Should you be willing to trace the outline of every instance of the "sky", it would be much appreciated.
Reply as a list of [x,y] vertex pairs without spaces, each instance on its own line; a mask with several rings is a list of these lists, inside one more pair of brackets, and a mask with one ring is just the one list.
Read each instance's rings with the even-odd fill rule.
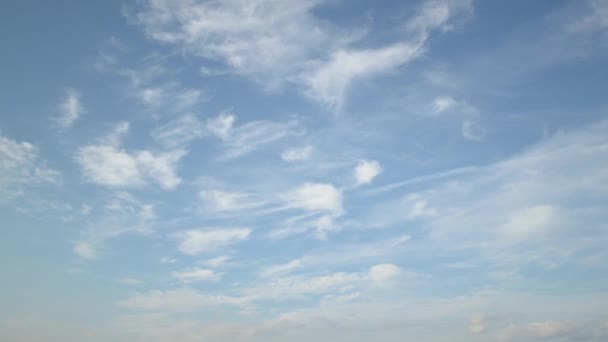
[[44,1],[8,0],[0,4],[0,341],[180,341],[229,342],[556,341],[608,341],[608,86],[608,0],[421,0],[221,0]]

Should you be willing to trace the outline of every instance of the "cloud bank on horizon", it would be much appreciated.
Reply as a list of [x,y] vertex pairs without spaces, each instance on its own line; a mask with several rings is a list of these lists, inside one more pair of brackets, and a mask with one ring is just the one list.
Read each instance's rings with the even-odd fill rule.
[[3,52],[0,109],[0,253],[4,259],[0,339],[10,341],[351,341],[605,341],[608,337],[608,251],[608,121],[605,82],[608,76],[608,0],[511,2],[460,0],[383,1],[275,0],[131,0],[123,2],[36,4],[12,1],[1,10]]

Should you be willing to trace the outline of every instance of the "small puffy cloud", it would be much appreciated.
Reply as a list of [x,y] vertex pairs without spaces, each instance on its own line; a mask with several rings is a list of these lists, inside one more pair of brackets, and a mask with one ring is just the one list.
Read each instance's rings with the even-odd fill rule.
[[396,277],[401,273],[401,269],[397,266],[393,264],[387,264],[379,264],[374,266],[370,268],[369,272],[369,276],[374,284],[382,285],[387,283]]
[[66,129],[72,126],[73,124],[80,116],[84,112],[84,108],[81,102],[80,97],[80,93],[74,89],[66,89],[66,94],[63,100],[59,106],[59,114],[56,118],[56,122],[59,127],[63,129]]
[[285,195],[285,200],[290,207],[313,211],[328,211],[337,214],[342,213],[342,195],[341,191],[331,184],[321,183],[306,183],[296,188]]
[[379,162],[374,160],[370,161],[366,160],[360,160],[355,168],[354,173],[356,183],[355,186],[358,186],[371,183],[375,177],[376,178],[382,171],[382,168]]
[[172,273],[173,277],[178,279],[182,283],[190,283],[204,281],[217,281],[221,279],[222,274],[221,274],[209,269],[194,268],[190,270],[184,271],[177,271]]
[[120,123],[112,132],[102,139],[100,145],[88,145],[80,148],[77,153],[76,158],[82,169],[84,175],[90,182],[111,187],[138,187],[146,184],[149,178],[165,189],[173,189],[182,181],[176,174],[176,167],[181,158],[186,155],[186,151],[180,149],[164,153],[153,153],[147,150],[129,152],[120,146],[122,136],[127,133],[129,128],[128,123]]
[[196,230],[188,230],[177,234],[176,236],[179,242],[178,249],[183,253],[189,255],[197,255],[203,253],[215,251],[219,249],[248,239],[251,233],[251,229],[245,228],[234,228],[232,229]]
[[288,162],[301,161],[309,159],[312,153],[312,147],[310,146],[304,146],[306,147],[288,149],[283,151],[280,155],[283,160]]

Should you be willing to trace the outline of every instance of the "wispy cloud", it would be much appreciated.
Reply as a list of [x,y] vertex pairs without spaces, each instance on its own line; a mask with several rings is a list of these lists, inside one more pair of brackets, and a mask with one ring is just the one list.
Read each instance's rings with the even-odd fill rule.
[[227,228],[225,229],[189,230],[175,234],[175,237],[179,243],[178,249],[183,253],[189,255],[195,255],[217,251],[217,250],[248,239],[250,237],[252,230],[248,228]]
[[74,89],[70,88],[66,90],[66,94],[64,98],[59,106],[58,111],[59,111],[58,115],[55,119],[58,126],[62,129],[66,129],[72,126],[77,119],[85,112],[84,107],[81,103],[81,96],[79,92]]

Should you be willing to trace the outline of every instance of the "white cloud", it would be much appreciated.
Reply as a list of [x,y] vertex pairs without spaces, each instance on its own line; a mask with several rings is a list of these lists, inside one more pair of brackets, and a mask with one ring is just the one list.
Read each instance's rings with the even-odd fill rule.
[[308,87],[307,94],[311,97],[338,109],[342,107],[347,92],[354,80],[371,76],[391,70],[417,57],[420,52],[421,45],[411,45],[399,43],[384,48],[361,50],[342,50],[333,53],[329,61],[321,65],[311,73],[307,72],[303,77],[303,81]]
[[80,100],[80,93],[74,89],[66,89],[66,94],[64,99],[59,106],[59,116],[55,119],[60,128],[65,129],[71,127],[84,111],[84,108]]
[[181,181],[176,172],[177,164],[186,153],[185,150],[178,149],[171,152],[156,154],[146,150],[138,151],[131,153],[120,147],[121,138],[129,129],[128,123],[121,123],[107,136],[102,139],[102,145],[88,145],[80,148],[77,153],[76,158],[82,169],[84,175],[90,182],[111,187],[138,187],[146,184],[148,179],[152,179],[164,189],[174,189]]
[[401,269],[397,266],[393,264],[379,264],[370,268],[369,275],[373,283],[377,285],[384,285],[388,283],[395,278],[401,273]]
[[204,190],[199,194],[204,206],[205,210],[209,212],[240,211],[258,208],[264,205],[267,202],[257,196],[246,193],[230,192],[219,190]]
[[486,130],[478,121],[474,120],[465,120],[462,124],[462,133],[463,137],[469,140],[478,141],[482,141],[486,134]]
[[182,283],[186,283],[184,284],[203,281],[217,281],[221,279],[222,275],[221,273],[216,273],[215,271],[208,269],[195,268],[190,270],[184,271],[177,271],[172,273],[173,277],[178,279]]
[[194,115],[186,115],[171,121],[153,130],[152,137],[166,146],[170,147],[183,146],[194,140],[204,137],[207,134],[205,125]]
[[408,197],[406,202],[412,202],[411,207],[407,215],[409,219],[428,218],[433,217],[437,215],[437,209],[430,207],[427,201],[419,198],[419,196],[412,195]]
[[539,205],[519,210],[512,214],[507,223],[502,226],[501,229],[505,235],[517,238],[520,237],[527,237],[541,234],[549,228],[551,224],[554,224],[557,216],[557,209],[549,205]]
[[436,98],[433,102],[433,106],[436,112],[439,113],[443,112],[452,108],[458,105],[457,101],[450,97],[438,97],[440,98]]
[[289,162],[297,161],[301,161],[309,159],[312,153],[312,146],[304,146],[306,147],[288,149],[283,151],[280,155],[283,160]]
[[176,234],[179,244],[178,248],[182,253],[190,255],[199,255],[197,254],[212,252],[222,248],[248,239],[251,233],[251,229],[243,228],[235,228],[231,229],[199,230],[189,230]]
[[145,2],[143,7],[131,15],[131,19],[142,27],[148,36],[158,41],[175,44],[183,47],[185,51],[204,58],[221,61],[235,73],[262,80],[265,85],[271,88],[283,83],[286,75],[293,75],[311,55],[321,52],[329,45],[340,40],[329,36],[326,31],[328,26],[313,15],[312,10],[321,1],[315,0],[293,0],[281,1],[257,0],[253,1],[237,0],[218,3],[156,0]]
[[427,36],[431,31],[435,30],[448,31],[452,29],[453,25],[450,21],[450,19],[457,18],[468,18],[473,12],[473,0],[456,0],[438,1],[426,1],[422,2],[422,7],[419,14],[407,23],[408,30],[420,33],[424,36]]
[[471,319],[469,323],[469,332],[473,334],[479,334],[484,332],[486,328],[485,327],[484,317],[482,316],[476,316]]
[[355,168],[354,173],[356,182],[355,186],[365,185],[370,183],[382,172],[382,168],[379,162],[374,160],[370,161],[366,160],[360,160]]
[[323,183],[306,183],[298,187],[287,193],[284,197],[285,200],[290,207],[302,209],[310,211],[328,211],[335,214],[341,214],[343,210],[342,205],[342,192],[333,186],[334,185]]
[[305,93],[310,97],[333,107],[341,108],[346,94],[353,81],[391,70],[416,58],[423,49],[430,32],[436,29],[447,31],[452,27],[451,19],[472,13],[472,1],[462,0],[428,2],[409,22],[406,30],[414,37],[376,49],[353,49],[348,46],[365,36],[365,28],[357,27],[341,30],[318,17],[314,10],[324,0],[257,0],[253,1],[237,0],[218,3],[208,2],[196,3],[189,1],[150,0],[130,13],[130,19],[141,27],[148,36],[157,41],[178,46],[182,51],[208,59],[223,62],[228,69],[237,74],[244,75],[263,84],[268,89],[275,89],[285,83],[296,84],[303,87]]
[[35,146],[27,142],[19,142],[6,137],[0,136],[0,193],[9,198],[9,192],[19,192],[23,186],[49,183],[56,183],[59,179],[60,174],[58,171],[48,168],[45,163],[39,156],[39,149]]
[[231,131],[236,120],[235,115],[227,113],[222,113],[216,118],[207,120],[207,127],[209,132],[217,136],[223,140],[227,140],[230,135]]

